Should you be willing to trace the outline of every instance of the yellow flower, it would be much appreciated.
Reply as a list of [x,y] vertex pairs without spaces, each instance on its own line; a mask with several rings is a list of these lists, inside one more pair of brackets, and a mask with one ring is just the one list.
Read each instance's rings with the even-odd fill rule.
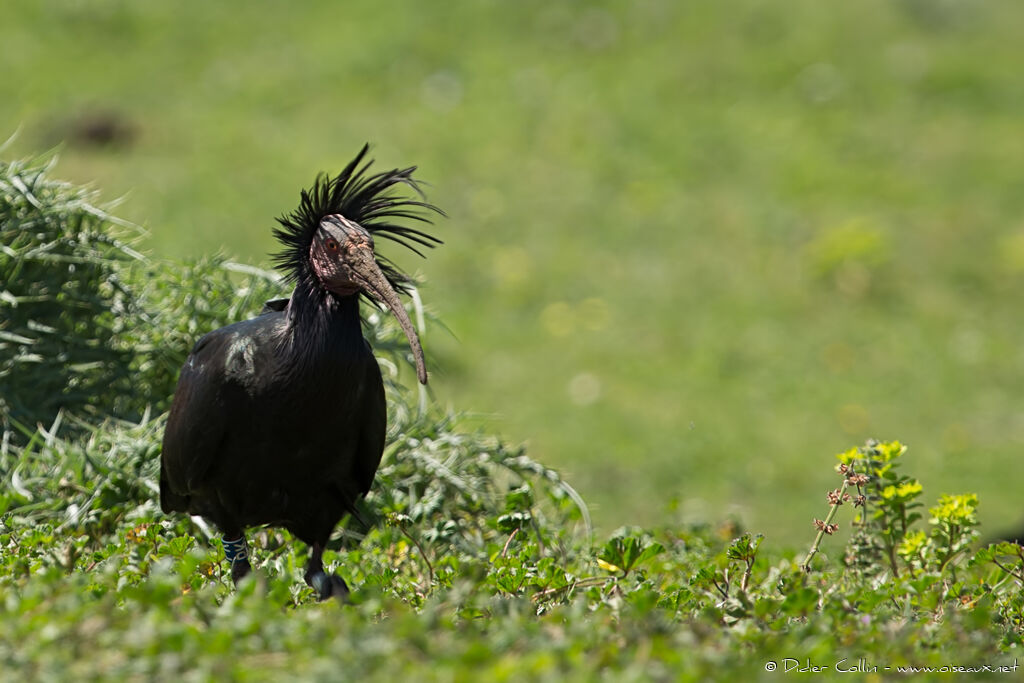
[[955,495],[944,495],[939,498],[938,504],[928,510],[933,517],[932,523],[969,524],[974,524],[974,515],[979,501],[977,494],[959,494]]
[[928,539],[927,535],[922,531],[917,530],[907,533],[897,549],[898,554],[902,557],[907,558],[917,556],[927,543]]
[[890,485],[884,488],[881,493],[883,498],[895,502],[905,503],[910,501],[921,493],[923,489],[922,485],[916,480],[911,480],[898,485]]

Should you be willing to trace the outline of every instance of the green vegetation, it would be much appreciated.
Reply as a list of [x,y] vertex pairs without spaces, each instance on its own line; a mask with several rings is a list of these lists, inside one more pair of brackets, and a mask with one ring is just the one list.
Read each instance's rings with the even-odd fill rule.
[[1024,278],[1024,137],[1021,133],[1023,4],[1016,0],[708,1],[661,0],[400,2],[314,0],[300,4],[38,0],[8,4],[1,24],[0,139],[20,129],[10,154],[28,156],[60,144],[61,176],[101,185],[107,198],[124,197],[118,213],[150,230],[142,249],[164,259],[217,254],[266,268],[274,217],[291,210],[318,170],[336,171],[368,140],[381,166],[419,165],[431,198],[451,215],[437,227],[446,244],[424,261],[390,250],[402,265],[425,274],[424,295],[453,334],[433,334],[428,345],[438,402],[474,412],[482,428],[528,444],[535,457],[565,472],[591,504],[596,526],[608,532],[623,523],[657,524],[675,503],[689,520],[713,521],[731,513],[764,531],[769,546],[804,531],[827,475],[808,467],[812,456],[875,436],[898,435],[912,446],[926,490],[975,490],[984,502],[978,514],[993,533],[1022,521],[1019,495],[1001,474],[1017,467],[1024,444],[1024,320],[1019,311]]
[[[729,523],[714,527],[674,519],[594,536],[584,501],[558,473],[412,393],[403,382],[402,335],[389,316],[368,316],[367,328],[389,380],[390,428],[384,462],[364,509],[371,528],[350,522],[336,537],[326,560],[354,589],[350,604],[316,603],[301,579],[307,549],[283,532],[261,528],[249,536],[256,574],[235,592],[213,531],[200,520],[161,514],[157,501],[158,458],[164,417],[150,396],[166,397],[196,331],[258,311],[264,298],[281,293],[273,276],[218,260],[187,264],[148,262],[117,237],[129,228],[94,207],[80,189],[50,181],[43,166],[33,163],[0,164],[1,278],[19,287],[3,293],[1,395],[29,396],[22,389],[66,383],[69,389],[49,402],[5,405],[7,426],[0,450],[0,671],[17,680],[161,679],[216,680],[747,680],[817,667],[827,675],[852,671],[894,676],[909,671],[1015,671],[1024,641],[1024,549],[1009,542],[976,548],[978,495],[941,495],[921,525],[924,487],[907,473],[903,444],[872,442],[838,455],[839,485],[825,497],[831,508],[804,561],[798,561],[802,536],[788,539],[783,550],[763,547],[763,537]],[[77,335],[58,348],[115,354],[69,364],[52,362],[51,307],[71,301],[61,307],[60,324]],[[116,363],[127,363],[136,390],[125,392]],[[80,386],[96,391],[95,402],[81,401]],[[835,536],[852,526],[845,551]],[[146,326],[123,324],[129,314]]]

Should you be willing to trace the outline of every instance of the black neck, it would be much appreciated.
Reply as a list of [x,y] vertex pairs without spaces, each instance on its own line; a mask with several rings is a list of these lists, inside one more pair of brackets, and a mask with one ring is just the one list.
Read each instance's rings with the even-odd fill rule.
[[290,353],[298,365],[309,367],[316,371],[326,363],[329,367],[365,349],[359,310],[359,294],[339,296],[317,287],[304,287],[300,284],[293,292],[286,310],[287,327],[286,338]]

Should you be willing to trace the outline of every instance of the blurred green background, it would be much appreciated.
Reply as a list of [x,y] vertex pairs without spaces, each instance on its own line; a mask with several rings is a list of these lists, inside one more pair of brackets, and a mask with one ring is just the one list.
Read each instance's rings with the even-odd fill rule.
[[425,261],[390,248],[386,254],[427,279],[422,296],[452,332],[437,328],[426,338],[437,401],[479,414],[481,427],[528,443],[533,456],[564,471],[591,504],[599,527],[656,523],[670,514],[713,521],[733,513],[777,543],[800,544],[812,536],[811,517],[825,515],[825,490],[837,484],[832,455],[871,436],[908,442],[906,471],[921,478],[928,501],[943,492],[978,492],[987,529],[1011,527],[1023,517],[1018,467],[1024,442],[1024,129],[1024,4],[1010,0],[769,1],[505,2],[134,2],[127,0],[29,0],[7,4],[0,27],[0,139],[19,130],[4,156],[32,155],[59,146],[58,177],[98,185],[106,199],[124,198],[116,213],[147,226],[146,251],[159,259],[223,251],[246,262],[267,266],[274,217],[292,208],[317,171],[339,169],[368,140],[380,167],[418,164],[432,199],[450,214],[436,229],[446,243]]

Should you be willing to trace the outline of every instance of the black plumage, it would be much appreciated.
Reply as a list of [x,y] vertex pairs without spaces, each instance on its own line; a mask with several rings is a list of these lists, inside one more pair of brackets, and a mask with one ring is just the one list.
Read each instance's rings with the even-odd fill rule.
[[[441,210],[424,201],[412,167],[369,175],[366,146],[337,177],[319,176],[294,212],[279,218],[275,235],[284,248],[273,258],[295,288],[287,301],[269,302],[259,316],[209,332],[197,342],[182,370],[165,431],[161,461],[160,493],[162,510],[200,515],[216,524],[224,534],[225,550],[236,581],[250,571],[243,535],[246,526],[280,525],[312,547],[306,579],[323,597],[347,593],[343,580],[323,573],[321,555],[337,523],[370,488],[384,448],[386,413],[384,389],[378,365],[362,333],[359,300],[360,294],[389,307],[407,334],[421,383],[428,381],[419,341],[397,294],[406,292],[411,281],[390,262],[374,252],[374,236],[392,240],[418,252],[441,242],[405,221],[426,221]],[[398,191],[403,187],[413,190],[415,197]]]

